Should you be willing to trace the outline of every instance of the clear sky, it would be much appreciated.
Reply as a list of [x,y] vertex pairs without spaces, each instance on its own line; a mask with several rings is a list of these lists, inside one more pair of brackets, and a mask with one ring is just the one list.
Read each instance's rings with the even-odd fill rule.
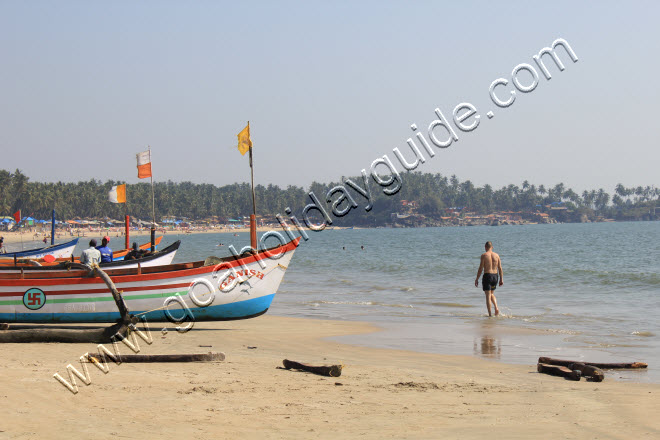
[[[660,185],[660,137],[655,112],[659,103],[660,2],[422,2],[347,1],[343,2],[90,1],[5,1],[0,2],[0,169],[20,169],[35,181],[121,180],[137,183],[135,154],[151,145],[155,179],[225,184],[249,180],[248,160],[236,151],[236,134],[250,121],[254,146],[256,183],[305,186],[355,174],[397,146],[410,157],[406,141],[412,134],[409,125],[415,123],[425,132],[438,107],[449,119],[456,104],[470,101],[482,116],[476,131],[458,134],[459,141],[438,152],[417,171],[437,172],[497,187],[526,180],[547,186],[562,182],[578,191],[603,187],[610,192],[618,181],[627,186]],[[535,91],[518,94],[515,103],[506,109],[495,107],[489,97],[489,84],[499,77],[510,79],[513,68],[520,63],[534,64],[532,57],[559,37],[568,41],[580,60],[574,64],[563,52],[564,72],[550,66],[552,80],[541,77]],[[532,81],[522,73],[521,82]]]

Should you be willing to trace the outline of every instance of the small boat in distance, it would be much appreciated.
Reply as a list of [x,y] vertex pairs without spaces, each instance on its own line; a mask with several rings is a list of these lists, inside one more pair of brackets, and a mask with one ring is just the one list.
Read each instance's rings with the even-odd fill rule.
[[[167,265],[171,264],[182,241],[179,240],[174,243],[159,251],[144,256],[138,259],[128,260],[113,261],[109,263],[102,263],[98,266],[104,270],[111,269],[122,269],[142,267],[147,267]],[[79,263],[78,259],[73,261],[69,260],[58,260],[54,262],[39,262],[35,260],[18,260],[18,265],[4,265],[0,264],[0,274],[15,273],[34,273],[39,272],[48,273],[52,273],[56,271],[69,271],[71,267],[71,263]]]
[[[32,261],[39,263],[39,265],[58,264],[58,263],[71,261],[76,262],[80,261],[78,257],[72,258],[72,254],[67,257],[47,257],[19,256],[14,259],[13,257],[9,258],[5,258],[7,254],[0,254],[0,266],[12,266],[17,263],[22,264],[23,262],[18,260],[31,260],[25,265],[35,265]],[[122,261],[131,249],[123,249],[113,252],[113,261]],[[151,245],[149,242],[138,246],[142,250],[149,250]],[[155,245],[158,246],[164,236],[158,236],[155,240]]]
[[[113,252],[113,261],[122,261],[131,249],[123,249],[121,250]],[[151,248],[151,244],[152,243],[149,242],[139,245],[139,249],[143,250],[147,250]],[[156,248],[162,240],[163,236],[162,235],[155,238],[154,246],[155,244]]]
[[25,258],[36,259],[43,258],[48,255],[50,255],[54,258],[70,258],[76,245],[77,245],[79,238],[76,238],[68,242],[40,248],[29,250],[13,252],[9,252],[4,254],[0,254],[0,258],[13,259],[14,257],[19,258]]

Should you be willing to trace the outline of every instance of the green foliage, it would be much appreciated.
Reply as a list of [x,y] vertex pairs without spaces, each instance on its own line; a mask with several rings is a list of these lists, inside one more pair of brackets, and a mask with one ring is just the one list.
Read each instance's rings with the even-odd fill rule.
[[[498,211],[532,212],[543,209],[545,205],[560,202],[571,210],[592,217],[599,216],[624,219],[652,218],[653,207],[660,205],[660,189],[651,186],[627,188],[618,184],[613,198],[602,189],[583,192],[581,196],[561,183],[548,188],[525,181],[521,187],[511,184],[496,190],[489,185],[478,187],[468,180],[461,182],[456,175],[449,177],[439,174],[409,172],[401,175],[402,183],[397,195],[387,196],[382,187],[369,177],[372,208],[368,213],[364,208],[368,205],[366,198],[349,188],[349,192],[358,205],[342,218],[333,217],[333,224],[341,226],[371,226],[389,223],[392,213],[402,212],[402,200],[415,201],[417,205],[415,213],[434,218],[445,215],[445,208],[462,207],[478,214],[487,214]],[[127,184],[127,205],[109,203],[107,195],[112,186],[123,182],[90,180],[73,183],[53,183],[31,182],[19,169],[12,172],[0,170],[0,213],[7,216],[21,208],[24,215],[42,219],[50,218],[51,209],[55,209],[59,219],[111,217],[118,220],[128,213],[134,218],[151,219],[151,188],[149,183]],[[220,187],[214,185],[167,181],[154,183],[154,193],[157,221],[167,216],[201,219],[216,217],[221,221],[251,214],[252,208],[250,184],[237,183]],[[308,194],[311,190],[329,208],[338,195],[326,199],[327,190],[343,183],[343,177],[341,182],[321,183],[313,182],[307,190],[297,186],[289,186],[284,189],[274,185],[257,185],[255,189],[258,213],[265,216],[281,215],[286,218],[285,208],[290,208],[293,214],[299,216],[304,206],[312,202]],[[361,175],[350,179],[363,189],[364,183]],[[346,207],[348,202],[344,202],[341,207]]]

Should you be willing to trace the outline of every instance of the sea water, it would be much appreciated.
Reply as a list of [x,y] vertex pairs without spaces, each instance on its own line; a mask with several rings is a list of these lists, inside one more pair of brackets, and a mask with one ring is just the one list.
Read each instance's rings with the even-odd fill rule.
[[[276,315],[311,318],[370,321],[384,328],[378,333],[337,338],[341,341],[355,344],[450,354],[471,355],[512,363],[535,364],[539,355],[602,362],[646,361],[651,366],[645,371],[616,373],[614,377],[626,380],[660,382],[660,222],[607,223],[393,229],[358,229],[309,232],[309,241],[301,241],[269,312]],[[168,233],[162,246],[181,238],[182,244],[174,262],[198,260],[210,255],[227,256],[230,243],[238,249],[249,244],[249,234],[176,234]],[[503,316],[488,318],[481,284],[475,289],[474,282],[485,242],[491,240],[502,259],[504,285],[495,292]],[[275,245],[277,240],[269,239],[269,244]]]

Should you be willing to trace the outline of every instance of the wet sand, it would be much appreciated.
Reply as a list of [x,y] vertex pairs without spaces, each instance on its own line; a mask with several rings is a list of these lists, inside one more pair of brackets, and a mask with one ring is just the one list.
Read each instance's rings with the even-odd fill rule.
[[526,365],[535,361],[541,356],[585,362],[643,362],[653,364],[651,369],[613,370],[605,372],[607,380],[654,383],[660,385],[660,372],[654,359],[648,359],[635,354],[635,347],[631,347],[629,355],[614,354],[596,344],[584,344],[580,346],[571,346],[566,343],[566,339],[579,338],[590,338],[572,331],[556,330],[522,327],[507,322],[507,318],[490,318],[483,316],[470,319],[464,319],[458,322],[438,319],[412,322],[372,321],[382,327],[382,331],[373,333],[334,337],[334,341],[369,347],[403,349],[422,352],[468,356],[512,364]]
[[[348,335],[379,331],[368,323],[287,318],[268,315],[246,321],[199,323],[189,333],[159,333],[163,325],[152,324],[153,344],[141,343],[141,353],[157,354],[223,351],[227,357],[224,362],[180,364],[112,364],[106,375],[90,364],[91,385],[82,385],[75,396],[52,377],[57,372],[65,376],[67,363],[81,369],[78,359],[84,352],[97,350],[93,344],[7,344],[0,346],[3,363],[0,392],[5,403],[0,424],[0,438],[192,438],[370,438],[456,438],[469,439],[496,438],[656,438],[660,429],[660,385],[607,381],[600,383],[569,381],[536,373],[535,365],[509,365],[466,356],[452,356],[353,346]],[[337,379],[279,368],[284,358],[317,364],[344,364],[343,375]],[[333,340],[341,335],[343,344]]]

